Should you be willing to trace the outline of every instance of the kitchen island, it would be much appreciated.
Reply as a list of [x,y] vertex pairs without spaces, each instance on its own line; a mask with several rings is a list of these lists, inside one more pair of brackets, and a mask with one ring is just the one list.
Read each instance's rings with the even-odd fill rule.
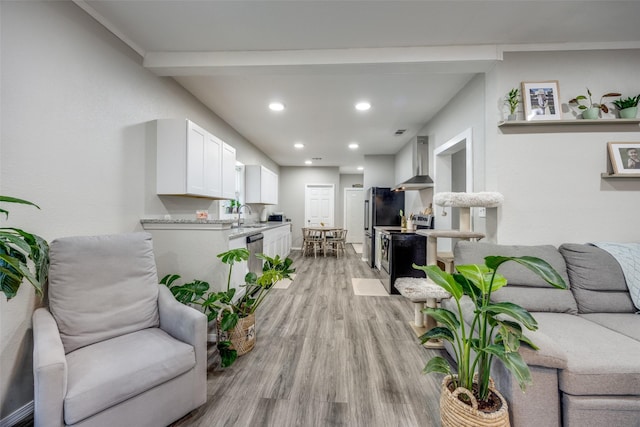
[[[246,238],[252,235],[262,233],[264,237],[264,246],[262,252],[270,256],[280,255],[281,257],[289,254],[291,235],[291,222],[275,222],[248,224],[240,228],[231,228],[232,220],[160,219],[141,219],[142,227],[152,235],[159,280],[167,274],[179,274],[187,282],[196,279],[208,282],[212,291],[218,291],[226,288],[228,267],[220,261],[217,255],[230,249],[242,247],[246,248]],[[235,264],[231,285],[236,288],[243,284],[244,276],[248,270],[247,262]]]

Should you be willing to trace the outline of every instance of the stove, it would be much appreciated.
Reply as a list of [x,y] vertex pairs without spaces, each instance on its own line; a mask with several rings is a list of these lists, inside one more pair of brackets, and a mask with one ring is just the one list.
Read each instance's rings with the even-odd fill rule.
[[[399,291],[394,286],[396,279],[403,277],[412,277],[425,278],[424,272],[413,268],[412,264],[422,265],[426,265],[427,253],[427,246],[426,237],[416,234],[414,230],[400,230],[386,230],[381,233],[381,251],[382,255],[381,264],[382,271],[388,275],[387,281],[383,281],[389,294],[399,294]],[[433,218],[430,214],[425,216],[418,216],[414,220],[417,229],[427,229],[433,227]]]

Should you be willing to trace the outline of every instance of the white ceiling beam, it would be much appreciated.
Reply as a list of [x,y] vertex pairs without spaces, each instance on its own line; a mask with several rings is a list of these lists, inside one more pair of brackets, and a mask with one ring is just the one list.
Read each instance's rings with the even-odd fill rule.
[[143,66],[159,75],[170,76],[207,75],[244,68],[274,68],[304,66],[330,66],[334,65],[347,66],[381,65],[414,65],[423,64],[436,66],[446,64],[447,70],[451,71],[450,64],[478,64],[477,71],[486,70],[487,65],[502,59],[502,52],[494,45],[480,45],[478,46],[453,46],[419,47],[340,49],[288,50],[266,51],[190,52],[148,52],[144,57]]

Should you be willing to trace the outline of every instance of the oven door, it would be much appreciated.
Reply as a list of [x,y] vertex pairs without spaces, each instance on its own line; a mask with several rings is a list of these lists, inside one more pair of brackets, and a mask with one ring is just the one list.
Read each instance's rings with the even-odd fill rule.
[[381,266],[384,271],[388,274],[390,273],[389,263],[391,246],[391,235],[386,233],[381,233]]

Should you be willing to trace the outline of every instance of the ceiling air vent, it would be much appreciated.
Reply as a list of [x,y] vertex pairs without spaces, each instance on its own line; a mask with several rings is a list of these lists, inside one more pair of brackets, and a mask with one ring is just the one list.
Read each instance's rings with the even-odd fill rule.
[[312,160],[317,161],[319,161],[323,159],[320,157],[313,157]]
[[403,135],[406,131],[406,129],[399,129],[395,131],[394,135],[397,136]]

